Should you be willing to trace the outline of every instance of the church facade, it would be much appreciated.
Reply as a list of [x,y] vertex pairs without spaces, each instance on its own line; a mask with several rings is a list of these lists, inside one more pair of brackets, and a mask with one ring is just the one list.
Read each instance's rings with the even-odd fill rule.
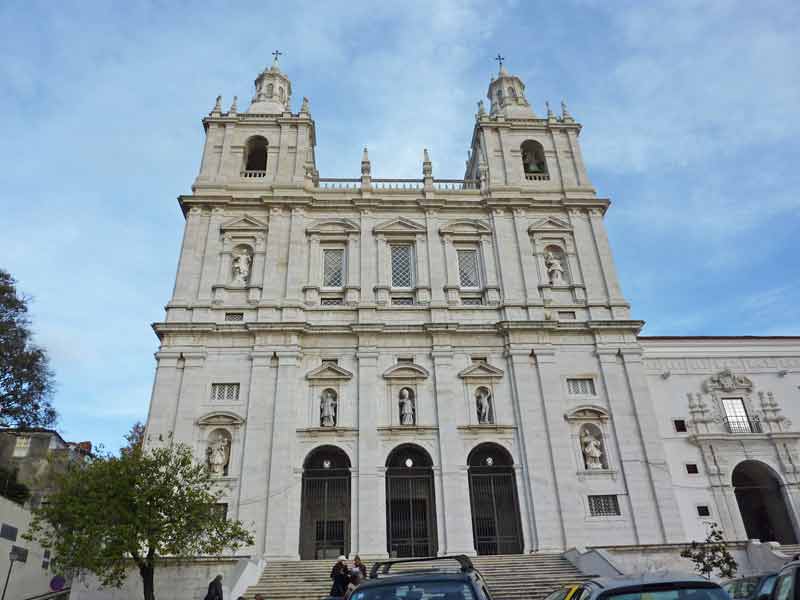
[[709,521],[720,523],[727,538],[797,542],[800,501],[800,424],[800,338],[652,338],[638,336],[644,322],[632,318],[616,272],[603,218],[611,203],[594,192],[581,154],[578,124],[566,109],[537,117],[528,102],[523,82],[501,67],[475,117],[471,149],[463,180],[437,180],[426,149],[419,180],[375,179],[366,148],[359,178],[321,178],[315,163],[316,132],[307,99],[292,113],[291,82],[276,63],[257,76],[255,94],[247,110],[222,110],[220,99],[203,122],[207,138],[192,193],[179,198],[186,222],[174,289],[164,320],[153,325],[161,342],[145,439],[150,446],[179,441],[190,445],[218,479],[228,516],[247,522],[257,540],[250,552],[270,558],[325,558],[341,554],[369,556],[420,556],[449,553],[496,554],[565,549],[575,545],[660,544],[703,538]]

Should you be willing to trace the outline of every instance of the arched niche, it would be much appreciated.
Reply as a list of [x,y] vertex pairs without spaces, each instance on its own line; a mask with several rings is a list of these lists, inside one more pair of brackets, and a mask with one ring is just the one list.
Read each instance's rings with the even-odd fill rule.
[[607,442],[610,434],[608,429],[610,420],[608,411],[604,407],[591,404],[584,404],[576,407],[565,413],[564,418],[570,425],[573,448],[579,478],[594,475],[615,477],[610,446]]
[[583,465],[586,470],[608,470],[608,460],[605,442],[603,432],[597,424],[593,423],[585,423],[580,427],[579,434],[579,440],[583,461]]
[[523,166],[523,171],[525,175],[545,175],[548,173],[546,160],[543,147],[537,140],[526,140],[521,144],[520,149]]
[[211,474],[216,477],[225,477],[229,475],[229,471],[233,438],[232,433],[226,428],[218,427],[210,432],[206,444],[206,463]]
[[244,163],[244,171],[249,172],[265,172],[267,168],[267,163],[268,143],[267,139],[259,135],[249,137],[245,144]]
[[774,541],[784,544],[795,544],[798,540],[790,507],[783,484],[778,474],[768,464],[755,460],[744,460],[733,469],[731,480],[748,539],[758,539],[764,542]]
[[567,256],[565,250],[559,245],[550,243],[544,249],[544,263],[548,278],[549,284],[553,286],[562,286],[570,284],[570,280]]

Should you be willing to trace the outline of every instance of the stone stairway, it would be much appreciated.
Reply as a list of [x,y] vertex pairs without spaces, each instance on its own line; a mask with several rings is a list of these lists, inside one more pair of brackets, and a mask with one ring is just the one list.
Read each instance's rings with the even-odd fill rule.
[[[531,554],[525,555],[483,556],[471,559],[486,581],[493,600],[539,600],[555,589],[570,583],[589,579],[559,554]],[[267,600],[318,600],[327,596],[331,584],[329,576],[334,560],[315,561],[278,561],[268,562],[259,581],[248,589],[244,597],[248,600],[253,600],[255,593],[262,593]],[[431,567],[433,563],[419,563],[403,567],[419,569]],[[438,565],[456,569],[456,564],[449,561]],[[368,568],[372,565],[367,561]]]

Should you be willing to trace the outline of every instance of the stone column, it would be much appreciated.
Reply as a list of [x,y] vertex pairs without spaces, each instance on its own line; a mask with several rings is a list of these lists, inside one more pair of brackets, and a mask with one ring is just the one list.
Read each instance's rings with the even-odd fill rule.
[[151,407],[146,429],[145,439],[147,446],[157,446],[160,441],[168,440],[170,435],[173,431],[182,380],[181,352],[166,350],[161,350],[156,353],[157,363],[151,401]]
[[447,275],[446,280],[447,282],[444,288],[446,292],[447,303],[451,305],[459,304],[460,300],[460,283],[458,271],[458,257],[456,249],[450,236],[446,235],[444,238],[445,262]]
[[596,246],[599,259],[602,269],[609,295],[609,301],[613,304],[625,303],[614,264],[610,246],[604,224],[601,211],[597,209],[592,209],[588,211],[589,213],[589,223],[591,227]]
[[195,421],[197,417],[197,408],[206,392],[208,391],[204,374],[204,365],[207,354],[203,348],[192,351],[183,352],[184,368],[180,394],[174,424],[174,439],[180,441],[195,440]]
[[481,238],[481,252],[485,267],[485,274],[486,300],[487,304],[494,305],[499,304],[501,297],[497,277],[496,258],[491,235],[483,235]]
[[[225,169],[224,169],[226,161],[230,155],[231,147],[231,140],[233,136],[233,131],[235,127],[235,123],[226,123],[224,127],[222,145],[216,172],[216,180],[224,180],[226,176]],[[229,174],[233,177],[238,178],[240,175],[239,170],[235,170],[237,172]]]
[[428,265],[428,260],[426,239],[426,235],[418,234],[416,237],[416,242],[414,250],[416,261],[416,301],[420,304],[428,304],[431,300],[431,286]]
[[383,397],[377,370],[378,352],[374,346],[360,346],[358,352],[358,401],[357,408],[358,446],[353,485],[353,509],[352,513],[353,529],[351,554],[359,554],[374,557],[388,557],[387,548],[385,502],[385,481],[383,475],[384,460],[377,432],[377,426],[380,422],[379,407],[380,399]]
[[439,433],[438,437],[441,463],[441,511],[443,536],[439,541],[439,554],[475,554],[469,502],[469,490],[466,463],[466,458],[458,430],[459,411],[454,409],[459,403],[454,394],[455,383],[458,379],[452,364],[452,347],[434,347],[433,352],[435,401]]
[[371,211],[364,208],[361,212],[361,241],[360,245],[361,259],[361,291],[360,298],[362,304],[373,304],[375,300],[373,287],[376,285],[375,244],[374,238],[372,237],[373,219]]
[[306,304],[312,305],[319,303],[319,289],[321,285],[322,277],[321,268],[322,255],[320,247],[320,238],[318,234],[312,234],[310,237],[310,242],[308,275],[308,279],[304,288],[304,299]]
[[265,263],[263,273],[263,281],[268,283],[262,288],[261,304],[275,305],[283,295],[283,273],[280,273],[279,266],[282,257],[286,251],[285,245],[287,244],[286,235],[288,224],[281,208],[273,206],[270,210],[269,233],[267,237]]
[[299,545],[291,546],[291,540],[296,538],[300,531],[290,532],[289,528],[294,524],[299,524],[300,505],[291,505],[292,496],[291,489],[295,482],[295,468],[296,408],[303,400],[297,369],[301,354],[297,348],[285,347],[276,352],[278,360],[277,378],[273,410],[273,432],[270,456],[266,538],[266,556],[273,559],[299,559]]
[[500,278],[503,283],[503,290],[504,304],[522,304],[523,294],[523,286],[518,251],[516,247],[514,225],[503,209],[494,209],[492,213],[492,219],[495,243],[498,254],[498,262],[500,273]]
[[224,209],[217,207],[212,210],[211,216],[208,220],[208,224],[205,247],[203,253],[204,257],[200,277],[198,293],[198,299],[202,301],[209,301],[211,298],[212,286],[217,283],[228,283],[225,281],[215,281],[218,272],[222,249],[221,228],[225,220],[225,213]]
[[207,218],[200,207],[192,207],[188,211],[175,286],[172,303],[190,303],[196,300],[201,271],[203,256],[208,228]]
[[347,242],[347,267],[345,291],[345,300],[348,305],[355,305],[359,303],[360,297],[361,265],[361,255],[359,249],[359,237],[355,234],[349,234]]
[[303,284],[302,280],[305,272],[303,266],[306,261],[307,243],[304,228],[305,221],[302,208],[292,208],[291,213],[291,220],[289,240],[289,251],[286,281],[285,299],[287,303],[299,305],[301,301],[301,289]]
[[[582,274],[587,294],[587,301],[590,305],[597,304],[606,304],[606,289],[602,274],[602,268],[598,258],[593,238],[592,229],[584,212],[575,210],[569,213]],[[590,306],[591,318],[608,318],[608,314],[592,314],[597,310]]]
[[526,227],[527,219],[524,209],[515,209],[513,213],[513,218],[522,276],[527,304],[531,305],[542,306],[542,301],[538,287],[539,283],[538,270],[532,250],[530,238]]
[[388,254],[389,250],[384,236],[380,234],[376,238],[377,247],[376,258],[376,267],[377,283],[374,288],[376,293],[376,303],[379,305],[385,305],[389,303],[389,298],[390,280],[391,274],[388,268],[389,262]]
[[441,306],[445,305],[444,288],[447,280],[445,275],[441,245],[441,239],[438,232],[438,222],[436,210],[428,210],[426,213],[426,221],[427,233],[426,237],[427,245],[427,258],[429,270],[431,291],[431,304],[437,306]]

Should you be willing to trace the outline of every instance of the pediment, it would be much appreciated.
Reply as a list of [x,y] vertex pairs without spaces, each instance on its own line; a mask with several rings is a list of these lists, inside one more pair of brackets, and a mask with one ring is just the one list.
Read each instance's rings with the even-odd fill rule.
[[268,228],[267,224],[249,215],[245,215],[242,217],[236,218],[224,223],[221,227],[221,231],[225,232],[236,231],[262,231]]
[[551,216],[551,217],[542,218],[528,227],[528,233],[538,232],[559,231],[571,231],[571,227],[568,222],[560,218]]
[[360,232],[359,226],[350,219],[326,219],[317,221],[311,226],[306,229],[307,234],[330,235],[343,235]]
[[235,413],[228,411],[216,411],[205,414],[197,420],[197,424],[201,426],[231,426],[236,427],[244,424],[244,419]]
[[489,364],[481,362],[470,366],[458,373],[458,376],[465,379],[472,378],[500,378],[504,376],[504,371]]
[[411,235],[421,234],[426,232],[426,228],[422,225],[404,217],[400,217],[392,220],[386,221],[372,228],[374,233],[400,235],[404,234]]
[[424,379],[429,377],[429,372],[424,368],[415,364],[396,364],[388,369],[383,373],[383,377],[387,379]]
[[306,378],[313,381],[327,381],[348,380],[353,377],[353,373],[337,365],[325,364],[307,373]]
[[595,421],[597,420],[604,421],[609,419],[609,413],[605,408],[595,405],[581,405],[565,413],[564,418],[569,421]]
[[491,228],[485,223],[479,220],[467,219],[461,219],[449,222],[441,227],[439,231],[441,235],[451,235],[455,236],[464,235],[482,235],[491,234]]

